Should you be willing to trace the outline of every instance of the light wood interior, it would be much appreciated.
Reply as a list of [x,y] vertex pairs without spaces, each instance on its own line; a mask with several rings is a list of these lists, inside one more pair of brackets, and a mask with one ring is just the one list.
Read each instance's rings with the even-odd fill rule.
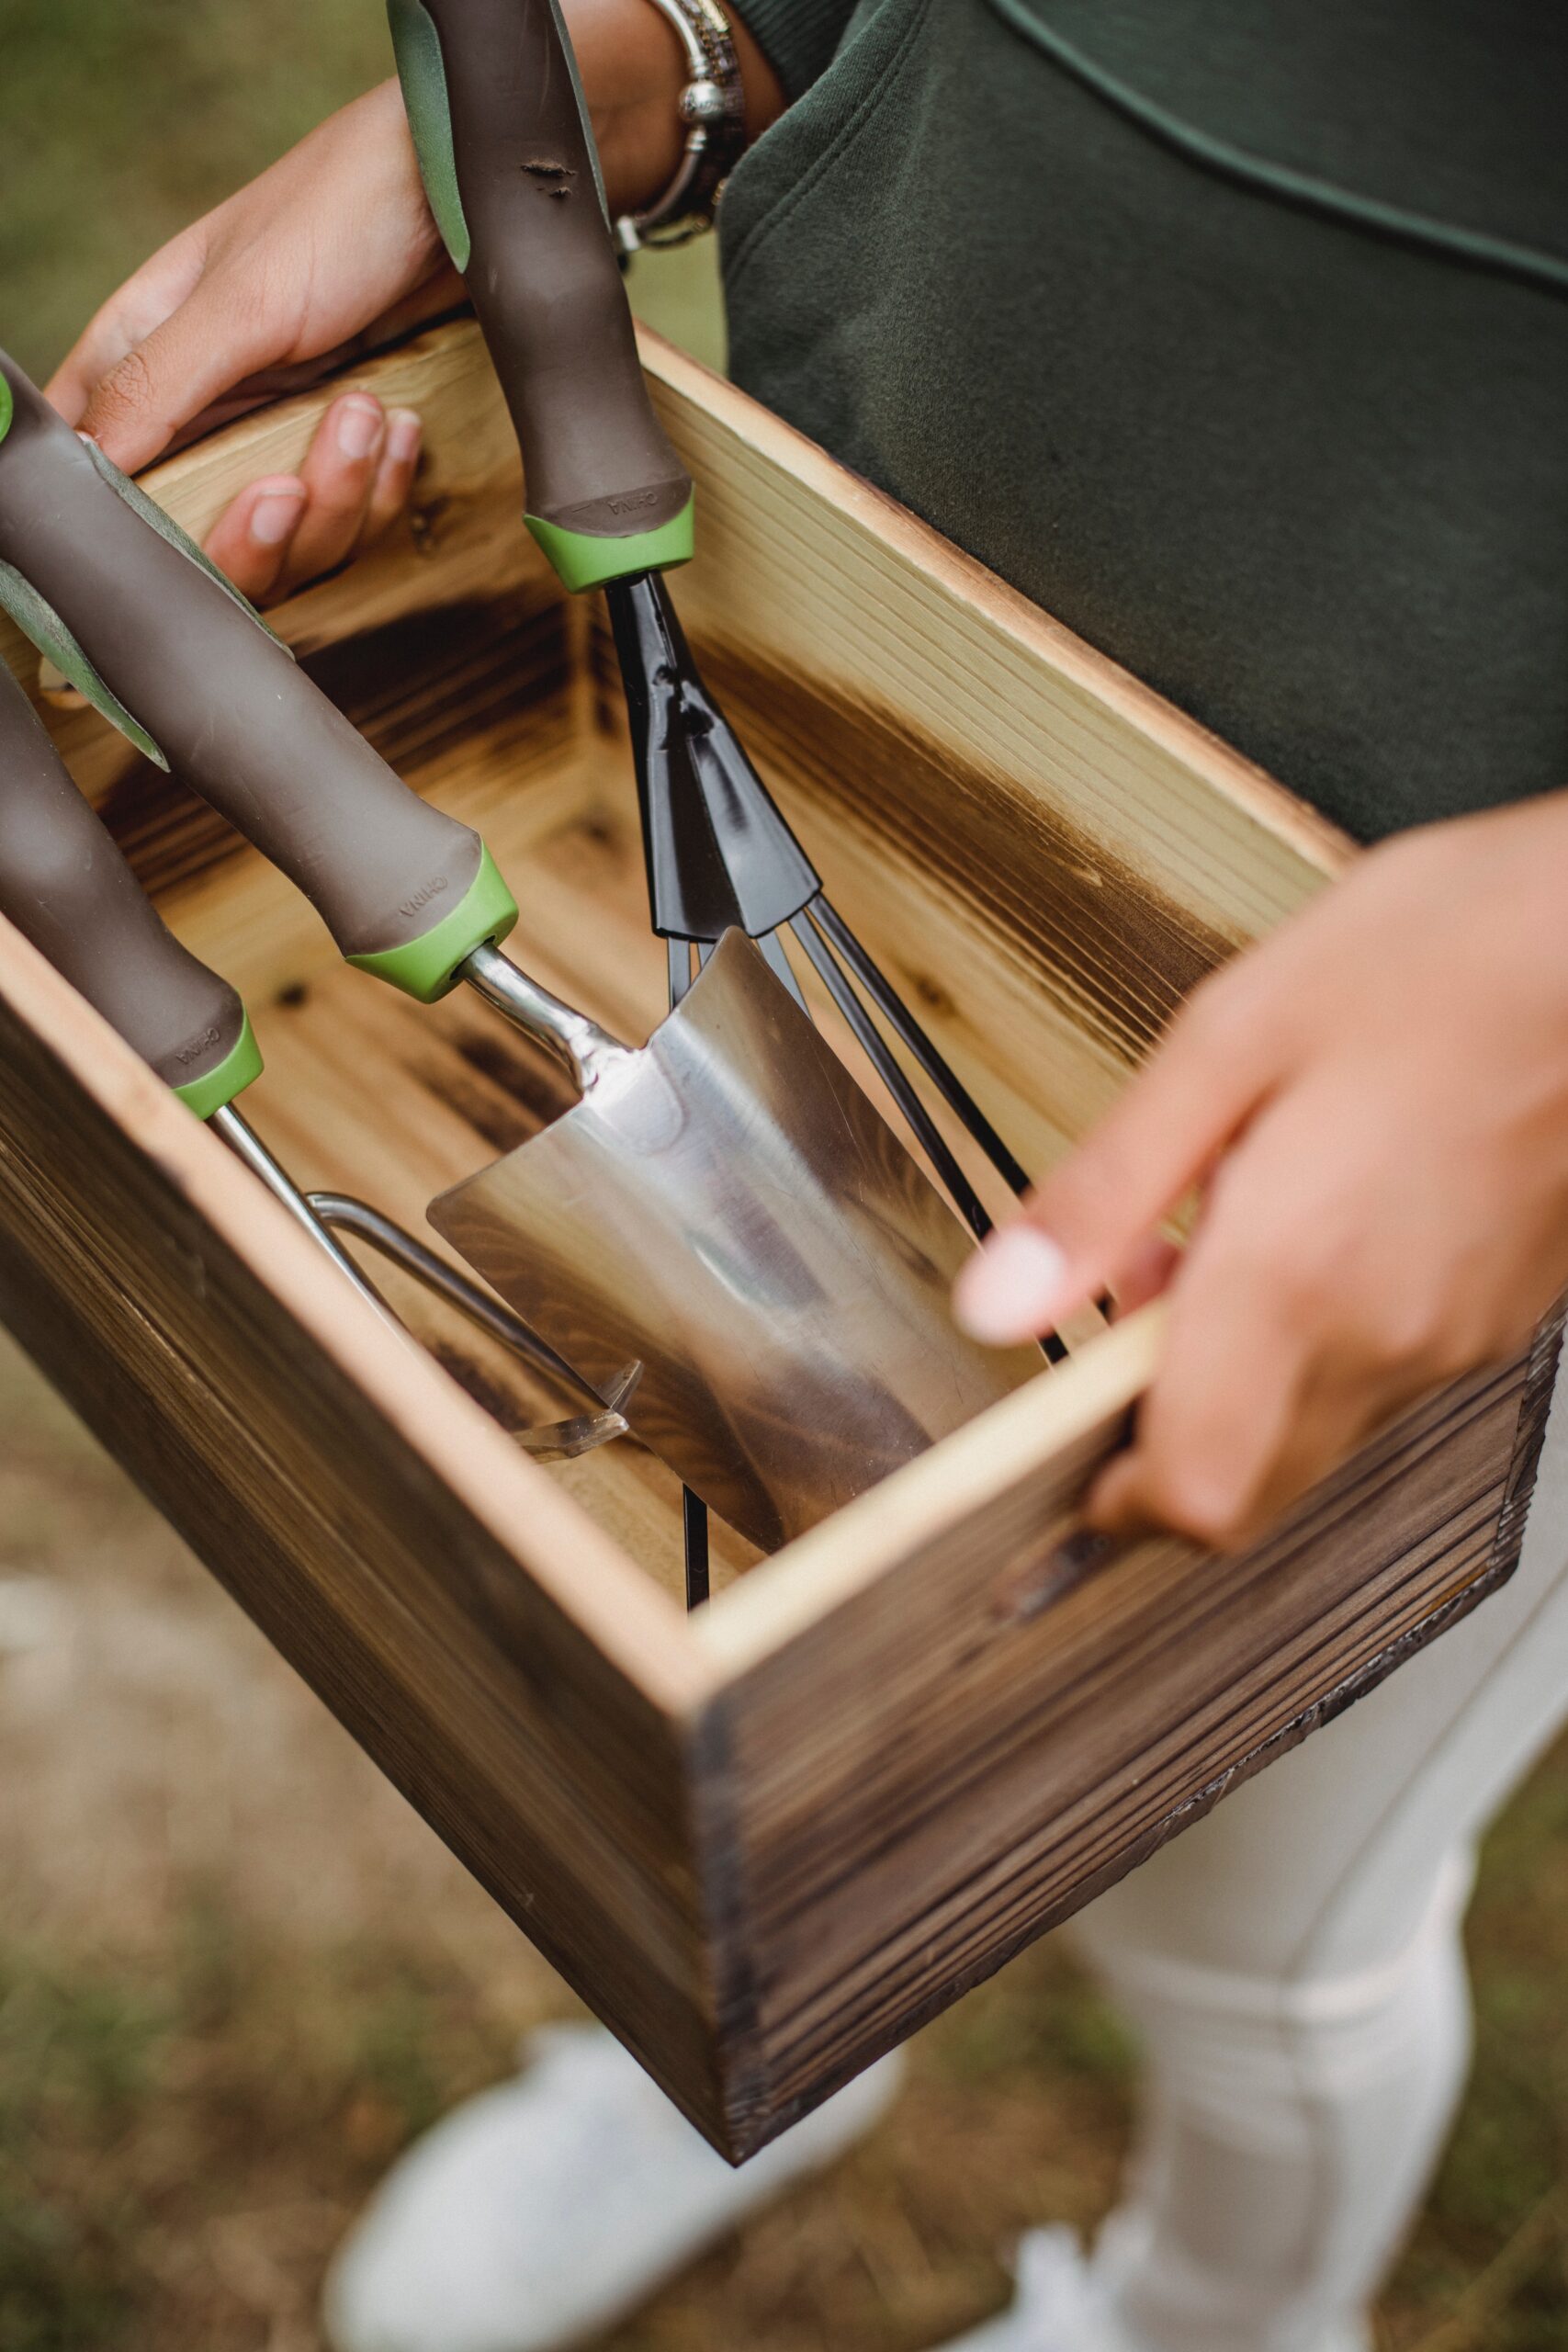
[[[243,989],[266,1056],[266,1073],[246,1097],[246,1114],[301,1185],[360,1194],[440,1250],[423,1213],[433,1195],[524,1138],[573,1099],[558,1066],[466,991],[423,1008],[340,964],[316,920],[278,876],[206,811],[139,761],[101,744],[103,806],[177,932]],[[630,754],[607,697],[586,692],[584,615],[563,607],[546,581],[527,576],[506,596],[387,623],[306,659],[409,781],[483,832],[522,903],[515,951],[546,984],[628,1038],[644,1037],[664,1012],[665,953],[649,929]],[[678,1485],[658,1460],[626,1442],[547,1470],[671,1595],[684,1589]],[[566,1410],[571,1394],[540,1382],[417,1286],[369,1257],[366,1262],[439,1362],[507,1428]],[[878,954],[897,946],[910,967],[922,913],[890,898],[865,929]],[[870,1092],[881,1090],[812,974],[805,975],[814,1012]],[[713,1530],[714,1585],[720,1590],[758,1555],[716,1521]],[[1025,1067],[1013,1079],[1042,1125],[1065,1124],[1049,1091],[1050,1057],[1038,1055],[1039,1082]],[[949,1114],[932,1108],[994,1209],[1007,1194]]]
[[[1097,1115],[1190,981],[1334,870],[1343,845],[1273,786],[902,514],[692,364],[651,342],[646,347],[671,431],[704,487],[703,556],[678,582],[678,602],[703,663],[845,912],[1026,1163],[1044,1167]],[[518,525],[523,492],[513,444],[473,328],[458,324],[352,372],[425,415],[427,460],[412,517],[384,548],[270,616],[408,781],[483,831],[522,903],[517,949],[542,979],[628,1037],[643,1037],[664,1009],[665,954],[648,928],[632,774],[602,616],[565,600]],[[432,1194],[522,1138],[568,1099],[555,1067],[466,994],[427,1010],[341,967],[310,909],[200,804],[139,760],[88,712],[52,712],[57,739],[179,933],[245,992],[269,1065],[245,1107],[299,1182],[362,1193],[433,1242],[423,1211]],[[672,1596],[682,1589],[677,1491],[666,1471],[625,1442],[547,1473]],[[297,463],[333,387],[257,415],[154,470],[148,486],[197,536],[254,471]],[[425,1295],[387,1274],[388,1290],[441,1363],[505,1425],[557,1414],[564,1404]],[[1158,1318],[1144,1319],[1080,1391],[1066,1367],[1029,1442],[1036,1463],[1091,1421],[1107,1430],[1150,1374]],[[715,1586],[721,1592],[755,1556],[716,1524]],[[811,976],[813,1008],[870,1091],[878,1090]],[[946,1114],[941,1121],[991,1207],[1006,1195]],[[0,648],[33,685],[37,662],[14,635]],[[1103,1340],[1092,1316],[1066,1336],[1091,1356]],[[990,1443],[969,1464],[987,1476]]]

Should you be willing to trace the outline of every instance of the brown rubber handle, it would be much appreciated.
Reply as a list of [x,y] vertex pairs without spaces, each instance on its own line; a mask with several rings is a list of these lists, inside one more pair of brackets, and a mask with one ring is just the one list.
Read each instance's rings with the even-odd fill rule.
[[185,948],[168,931],[101,821],[79,793],[18,683],[0,663],[0,913],[6,917],[171,1086],[186,1086],[215,1070],[233,1052],[244,1029],[244,1010],[236,992]]
[[[691,481],[653,413],[638,358],[632,319],[605,213],[592,137],[581,106],[569,39],[554,0],[423,0],[438,41],[457,187],[468,251],[456,253],[515,425],[526,471],[528,513],[557,528],[592,537],[625,537],[656,529],[680,513],[691,497]],[[400,32],[420,0],[401,0],[392,12],[412,118],[419,110],[405,63],[409,52]],[[433,175],[430,132],[415,121],[427,184]]]
[[152,738],[173,768],[310,897],[344,955],[383,954],[423,936],[474,883],[482,855],[479,835],[418,798],[392,772],[256,619],[195,561],[141,518],[98,469],[87,449],[12,360],[0,356],[16,411],[0,447],[0,558],[17,569],[68,627],[107,686]]

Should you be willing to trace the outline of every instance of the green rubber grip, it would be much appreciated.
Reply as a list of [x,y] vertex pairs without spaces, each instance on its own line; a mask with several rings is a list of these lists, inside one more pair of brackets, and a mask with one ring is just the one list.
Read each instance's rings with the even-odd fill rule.
[[423,0],[388,0],[388,17],[407,118],[428,203],[450,260],[460,274],[466,274],[470,259],[471,241],[458,187],[450,115],[439,34]]
[[0,913],[10,920],[174,1090],[204,1119],[239,1094],[261,1072],[261,1058],[239,995],[173,937],[104,826],[78,791],[18,683],[0,663]]
[[517,432],[526,480],[528,526],[571,590],[684,561],[692,551],[691,481],[653,412],[604,204],[599,164],[573,55],[557,0],[389,0],[389,17],[409,118],[431,206],[454,262],[463,273]]

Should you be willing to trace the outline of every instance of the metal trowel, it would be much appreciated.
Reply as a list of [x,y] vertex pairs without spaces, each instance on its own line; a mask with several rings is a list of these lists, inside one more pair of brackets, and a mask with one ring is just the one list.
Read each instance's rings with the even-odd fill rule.
[[623,1410],[632,1428],[700,1497],[752,1542],[770,1551],[803,1532],[1041,1370],[1037,1350],[998,1352],[970,1344],[952,1324],[947,1294],[971,1243],[962,1226],[743,933],[731,930],[643,1050],[632,1051],[499,958],[472,957],[468,977],[570,1068],[582,1099],[536,1136],[432,1203],[430,1220],[592,1386],[633,1357],[645,1368]]

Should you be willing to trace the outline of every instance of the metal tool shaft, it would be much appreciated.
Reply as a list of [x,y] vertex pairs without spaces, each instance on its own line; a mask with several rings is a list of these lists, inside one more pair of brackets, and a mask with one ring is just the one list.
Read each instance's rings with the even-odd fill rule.
[[589,1018],[536,982],[494,946],[482,945],[471,953],[459,968],[460,976],[494,1009],[566,1062],[581,1092],[586,1094],[602,1080],[636,1061],[632,1052]]
[[267,1189],[341,1273],[392,1328],[402,1333],[403,1328],[384,1300],[310,1206],[308,1200],[244,1118],[231,1103],[212,1112],[208,1123],[242,1161],[266,1185]]

